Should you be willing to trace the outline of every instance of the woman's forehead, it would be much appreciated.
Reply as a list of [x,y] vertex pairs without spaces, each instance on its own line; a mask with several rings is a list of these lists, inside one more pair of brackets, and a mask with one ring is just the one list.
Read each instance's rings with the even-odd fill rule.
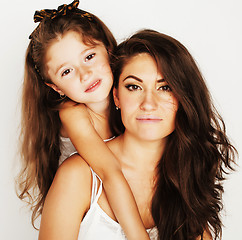
[[128,60],[124,66],[121,73],[120,78],[124,77],[128,75],[134,75],[138,77],[151,78],[155,77],[156,78],[162,78],[160,71],[158,68],[157,64],[153,57],[150,54],[146,53],[141,53],[134,56],[129,59]]

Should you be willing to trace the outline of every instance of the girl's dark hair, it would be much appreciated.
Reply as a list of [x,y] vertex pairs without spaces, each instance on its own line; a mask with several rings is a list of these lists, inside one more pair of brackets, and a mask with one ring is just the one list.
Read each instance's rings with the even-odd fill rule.
[[[152,202],[152,215],[159,232],[159,239],[166,240],[182,240],[195,239],[203,234],[205,230],[213,234],[214,239],[218,239],[221,235],[221,222],[220,213],[223,206],[221,199],[223,191],[222,182],[229,170],[233,170],[232,164],[237,151],[230,143],[226,135],[224,122],[216,110],[212,103],[210,95],[203,78],[194,60],[185,47],[179,42],[171,37],[152,30],[144,30],[137,33],[119,45],[115,53],[117,58],[113,66],[114,76],[114,87],[118,88],[119,77],[123,69],[130,59],[136,55],[142,53],[148,53],[156,61],[157,65],[179,102],[175,123],[175,130],[168,138],[165,150],[157,166],[156,181]],[[120,119],[119,111],[114,110],[112,119],[115,131],[120,134],[124,131],[124,127]]]
[[21,154],[23,163],[23,167],[17,181],[18,193],[19,198],[23,199],[27,198],[33,209],[32,220],[33,225],[36,218],[41,214],[45,198],[59,165],[60,149],[60,130],[61,124],[59,116],[58,109],[63,100],[61,100],[59,94],[45,84],[51,83],[46,70],[45,57],[48,47],[60,37],[70,31],[78,32],[86,44],[94,44],[98,41],[103,43],[110,55],[116,46],[116,41],[112,34],[103,22],[95,16],[89,13],[87,18],[81,13],[79,8],[66,15],[57,16],[53,19],[45,17],[31,35],[31,40],[26,52],[25,71],[22,96],[21,144]]

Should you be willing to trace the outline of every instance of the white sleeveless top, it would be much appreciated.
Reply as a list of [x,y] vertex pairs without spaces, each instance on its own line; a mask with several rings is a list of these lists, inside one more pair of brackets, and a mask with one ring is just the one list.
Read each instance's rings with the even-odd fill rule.
[[[60,147],[61,155],[59,159],[59,165],[67,158],[76,153],[77,153],[76,149],[75,148],[70,139],[71,138],[61,137],[60,138]],[[111,138],[103,140],[105,142],[112,140],[112,139],[116,137],[111,137]]]
[[[90,168],[92,173],[92,184],[91,203],[90,208],[81,222],[78,240],[127,240],[123,231],[120,225],[106,214],[101,208],[97,202],[102,192],[102,182],[99,176]],[[147,230],[148,233],[151,240],[158,240],[158,231],[155,227]],[[98,183],[97,179],[101,182],[98,190]]]
[[77,152],[75,148],[70,139],[71,138],[61,137],[60,138],[60,147],[61,155],[59,159],[59,165],[67,158],[69,157],[75,153],[77,153]]

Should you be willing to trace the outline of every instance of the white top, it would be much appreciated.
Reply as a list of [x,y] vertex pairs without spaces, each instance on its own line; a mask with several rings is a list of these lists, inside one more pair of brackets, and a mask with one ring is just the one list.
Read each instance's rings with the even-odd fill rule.
[[[98,175],[91,169],[92,175],[92,186],[91,203],[90,208],[83,219],[81,223],[80,228],[78,240],[127,240],[122,229],[120,225],[106,214],[101,208],[97,202],[102,192],[102,182]],[[147,230],[148,233],[151,240],[158,240],[158,231],[155,227]],[[98,187],[98,183],[97,178],[99,179],[100,183],[99,190]]]
[[[76,153],[77,153],[77,152],[75,148],[70,139],[71,138],[61,137],[60,138],[60,147],[61,155],[59,159],[59,165],[67,158]],[[111,138],[103,140],[105,142],[112,140],[115,137],[111,137]]]
[[78,153],[77,152],[75,148],[70,139],[71,138],[60,137],[60,147],[61,155],[59,159],[59,165],[67,158],[74,154],[74,153]]

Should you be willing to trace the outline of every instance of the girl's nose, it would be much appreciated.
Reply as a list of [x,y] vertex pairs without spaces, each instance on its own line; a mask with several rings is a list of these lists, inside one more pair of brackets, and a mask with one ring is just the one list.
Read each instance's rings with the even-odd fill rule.
[[83,81],[87,81],[92,75],[92,70],[88,68],[82,68],[80,71],[80,80]]
[[153,111],[157,109],[157,100],[155,95],[153,95],[155,94],[151,92],[147,92],[145,93],[144,94],[144,95],[140,105],[140,109],[144,111]]

